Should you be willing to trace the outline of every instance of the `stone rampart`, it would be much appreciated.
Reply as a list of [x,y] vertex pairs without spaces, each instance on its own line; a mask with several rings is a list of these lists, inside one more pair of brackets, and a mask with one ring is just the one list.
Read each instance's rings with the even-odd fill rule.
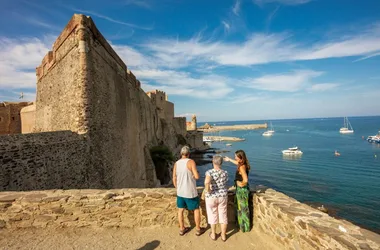
[[[174,109],[166,99],[164,92],[158,91],[160,95],[159,105],[155,104],[141,88],[140,83],[108,43],[99,31],[90,17],[75,14],[55,42],[51,51],[45,56],[37,70],[37,81],[36,120],[35,131],[40,132],[67,130],[86,135],[89,148],[90,165],[94,166],[94,170],[100,178],[98,188],[154,187],[158,185],[152,160],[149,153],[149,147],[163,143],[173,151],[178,149],[176,133],[184,133],[173,126]],[[163,112],[167,109],[157,110],[158,107],[166,108],[168,102],[167,118]]]
[[[177,226],[176,194],[174,189],[146,189],[80,190],[75,189],[71,190],[57,190],[22,192],[0,192],[0,228],[51,227],[81,227],[85,226],[98,227],[120,227],[135,228],[155,225],[166,226]],[[271,189],[252,193],[252,202],[254,218],[253,226],[272,236],[274,240],[279,241],[285,249],[380,249],[380,236],[376,234],[345,221],[335,219],[323,213]],[[233,193],[229,193],[228,212],[229,224],[235,224]],[[207,222],[205,210],[205,202],[201,200],[202,227],[206,226]],[[186,213],[185,224],[194,226],[192,213]]]
[[284,249],[380,249],[380,235],[374,233],[359,227],[345,220],[338,220],[320,211],[298,201],[281,193],[271,189],[267,189],[264,193],[257,193],[254,197],[254,226],[257,227],[265,233],[270,235],[283,245]]
[[61,131],[59,132],[52,132],[20,135],[8,135],[0,136],[0,190],[28,190],[60,188],[89,188],[97,185],[97,178],[92,177],[95,173],[90,166],[88,159],[89,151],[87,146],[85,137],[69,131]]
[[30,105],[21,109],[21,132],[22,134],[35,132],[34,131],[35,121],[35,111],[36,107],[35,104],[31,104],[33,105]]
[[0,105],[0,135],[13,134],[20,134],[21,132],[21,117],[20,112],[22,108],[31,104],[33,103],[27,102],[1,102]]

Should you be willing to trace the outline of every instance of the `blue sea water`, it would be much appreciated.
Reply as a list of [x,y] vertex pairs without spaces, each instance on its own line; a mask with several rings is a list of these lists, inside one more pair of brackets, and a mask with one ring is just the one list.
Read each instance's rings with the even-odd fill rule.
[[[226,147],[224,143],[214,142],[212,147],[230,150],[230,152],[222,154],[233,158],[236,150],[241,149],[245,151],[252,167],[249,176],[250,186],[263,185],[276,189],[302,202],[322,204],[335,211],[337,217],[343,218],[373,231],[380,232],[380,144],[372,144],[363,139],[370,135],[375,135],[380,129],[380,117],[350,117],[349,119],[354,129],[354,134],[340,134],[339,130],[343,125],[343,118],[324,118],[306,119],[272,120],[275,133],[272,137],[262,137],[263,130],[220,131],[217,135],[239,137],[246,138],[244,142],[234,142],[231,147]],[[281,151],[294,146],[299,146],[303,152],[303,156],[296,158],[287,158],[283,156]],[[268,121],[240,121],[236,122],[208,122],[212,125],[229,125],[262,123]],[[224,163],[223,167],[230,173],[230,185],[232,185],[236,167],[230,163]],[[212,167],[210,164],[198,167],[200,174],[204,177],[204,172]],[[336,149],[342,155],[337,157],[333,154]],[[198,185],[203,185],[203,179],[199,179]]]

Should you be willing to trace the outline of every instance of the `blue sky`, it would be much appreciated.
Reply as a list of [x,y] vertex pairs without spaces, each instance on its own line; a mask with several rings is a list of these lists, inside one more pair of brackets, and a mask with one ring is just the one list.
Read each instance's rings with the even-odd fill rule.
[[380,115],[380,4],[378,0],[190,0],[186,1],[172,0],[53,1],[37,0],[33,1],[9,0],[0,0],[0,101],[17,101],[20,92],[24,92],[25,98],[32,101],[35,97],[35,69],[74,13],[82,13],[91,16],[102,33],[141,82],[144,90],[160,89],[168,93],[170,101],[175,102],[175,113],[179,116],[197,115],[199,121],[215,121],[374,115]]

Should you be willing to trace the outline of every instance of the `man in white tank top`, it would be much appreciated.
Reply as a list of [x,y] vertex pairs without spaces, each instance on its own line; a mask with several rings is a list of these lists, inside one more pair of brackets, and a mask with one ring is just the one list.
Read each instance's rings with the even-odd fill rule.
[[199,179],[199,174],[195,162],[191,159],[189,159],[190,153],[190,149],[188,146],[184,146],[181,150],[181,159],[176,162],[173,169],[173,183],[177,190],[177,197],[178,217],[180,229],[179,233],[182,237],[189,229],[184,227],[184,222],[183,213],[185,209],[194,211],[194,216],[196,227],[196,235],[198,236],[202,234],[200,226],[200,221],[199,198],[198,193],[196,187],[196,180]]

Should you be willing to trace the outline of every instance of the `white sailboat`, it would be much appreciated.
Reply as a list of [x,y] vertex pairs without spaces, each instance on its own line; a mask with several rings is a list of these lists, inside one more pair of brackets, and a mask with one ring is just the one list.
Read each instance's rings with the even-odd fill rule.
[[354,131],[347,117],[344,117],[344,125],[342,128],[341,127],[339,132],[342,134],[347,134],[354,133]]
[[270,126],[269,129],[262,134],[264,136],[272,136],[274,133],[275,132],[273,127],[272,122],[270,122]]

